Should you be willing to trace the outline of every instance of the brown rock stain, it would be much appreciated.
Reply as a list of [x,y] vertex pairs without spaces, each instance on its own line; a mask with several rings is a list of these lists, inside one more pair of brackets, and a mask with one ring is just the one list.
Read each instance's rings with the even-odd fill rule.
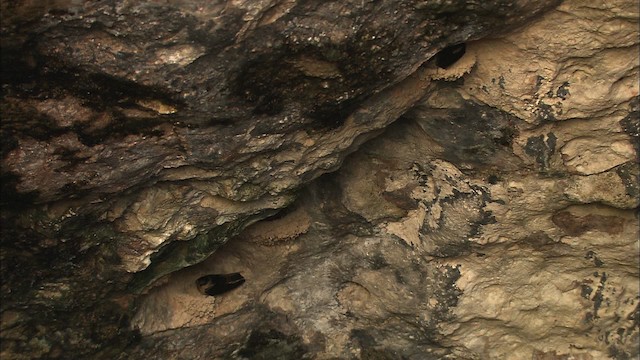
[[594,214],[589,214],[585,216],[577,216],[568,211],[562,211],[555,213],[552,217],[552,221],[570,236],[578,236],[584,234],[585,232],[594,230],[604,232],[613,235],[619,234],[623,231],[624,219],[616,216],[606,216]]

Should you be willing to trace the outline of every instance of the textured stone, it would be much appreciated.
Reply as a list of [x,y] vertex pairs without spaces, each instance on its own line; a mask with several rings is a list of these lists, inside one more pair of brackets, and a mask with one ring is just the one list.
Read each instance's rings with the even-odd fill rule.
[[633,145],[629,140],[624,139],[613,141],[609,144],[602,144],[601,141],[591,137],[585,138],[576,138],[571,140],[564,145],[561,150],[565,166],[572,172],[584,175],[589,175],[606,171],[624,163],[635,160],[636,154],[634,150]]
[[[570,205],[556,179],[535,171],[525,177],[506,171],[492,171],[496,180],[486,180],[486,173],[460,171],[451,163],[435,159],[433,141],[415,121],[405,120],[391,126],[384,135],[364,146],[359,153],[349,157],[338,174],[312,184],[300,205],[315,221],[306,233],[277,246],[252,243],[241,235],[196,269],[174,274],[168,284],[144,300],[143,304],[168,302],[173,295],[164,291],[205,273],[241,270],[248,277],[245,287],[216,299],[221,313],[208,319],[212,327],[231,314],[251,314],[251,329],[269,318],[267,332],[294,328],[281,337],[303,336],[295,345],[324,358],[369,358],[373,350],[383,358],[554,358],[600,359],[614,353],[633,357],[638,338],[637,257],[638,219],[631,211],[587,203]],[[167,342],[182,336],[198,336],[186,329],[160,333],[141,328],[150,333],[148,342]],[[227,334],[250,347],[255,334],[242,328]],[[188,354],[222,354],[226,351],[219,345],[206,350],[190,349]]]
[[[633,1],[563,1],[487,2],[350,2],[250,1],[218,2],[182,0],[178,2],[101,1],[0,2],[2,9],[2,242],[2,356],[18,358],[157,358],[566,359],[635,358],[639,342],[638,253],[638,7]],[[206,274],[241,272],[247,283],[213,298],[198,293],[194,280]],[[452,65],[438,68],[438,50],[464,42],[466,53]]]

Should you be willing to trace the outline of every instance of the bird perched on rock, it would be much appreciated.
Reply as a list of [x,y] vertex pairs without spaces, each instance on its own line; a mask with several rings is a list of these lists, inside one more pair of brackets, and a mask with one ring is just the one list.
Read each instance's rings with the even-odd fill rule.
[[239,273],[233,273],[229,274],[214,274],[202,276],[196,280],[197,287],[200,292],[205,295],[215,296],[227,292],[236,288],[243,284],[245,282],[245,278]]

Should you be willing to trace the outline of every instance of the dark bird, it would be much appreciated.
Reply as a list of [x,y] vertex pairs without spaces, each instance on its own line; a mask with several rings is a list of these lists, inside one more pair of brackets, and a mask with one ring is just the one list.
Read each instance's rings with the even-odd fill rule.
[[207,295],[214,296],[225,293],[238,287],[245,282],[245,278],[239,273],[233,273],[229,274],[214,274],[202,276],[195,281],[198,289],[202,294]]

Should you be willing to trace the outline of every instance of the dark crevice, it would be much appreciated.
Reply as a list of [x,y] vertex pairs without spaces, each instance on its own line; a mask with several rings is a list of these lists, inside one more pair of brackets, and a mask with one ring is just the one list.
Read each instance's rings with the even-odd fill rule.
[[457,62],[464,55],[466,51],[466,45],[467,44],[463,43],[458,44],[446,47],[435,55],[436,61],[436,65],[441,68],[446,69]]

